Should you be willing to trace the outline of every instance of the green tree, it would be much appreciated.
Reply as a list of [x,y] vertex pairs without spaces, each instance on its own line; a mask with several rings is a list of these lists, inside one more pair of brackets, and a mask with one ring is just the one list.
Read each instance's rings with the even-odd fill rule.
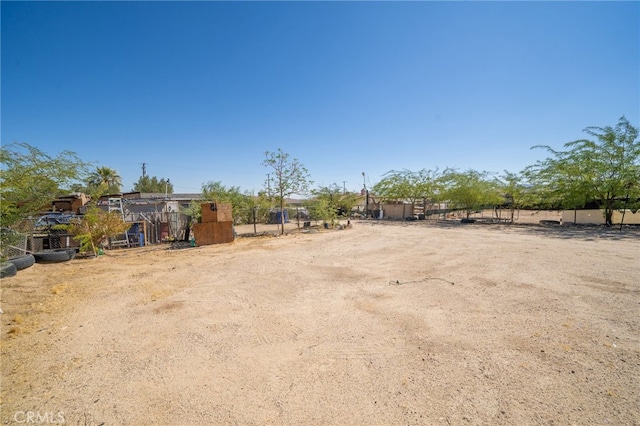
[[386,173],[381,181],[375,184],[372,191],[379,197],[384,200],[391,201],[409,201],[412,206],[412,212],[418,202],[422,202],[425,209],[427,202],[432,203],[437,201],[440,191],[440,174],[437,169],[433,171],[424,169],[416,172],[407,169],[399,171],[393,170]]
[[345,192],[338,184],[334,183],[325,187],[320,187],[311,191],[312,194],[315,200],[325,200],[328,206],[334,210],[335,210],[335,218],[339,216],[348,216],[352,209],[357,203],[358,199],[358,195],[351,192]]
[[74,152],[64,151],[55,156],[48,155],[39,149],[28,144],[15,142],[6,146],[0,147],[0,226],[9,227],[15,224],[20,220],[44,210],[50,209],[52,201],[59,195],[69,192],[68,188],[85,177],[91,164],[81,160]]
[[204,199],[221,203],[230,203],[232,206],[232,212],[235,223],[241,223],[251,221],[253,204],[252,198],[249,194],[241,192],[240,186],[226,186],[220,181],[210,181],[202,185],[202,195]]
[[271,198],[267,192],[263,191],[259,191],[257,196],[252,195],[254,194],[249,195],[251,202],[251,212],[248,213],[252,216],[248,219],[248,223],[253,223],[253,213],[255,208],[256,220],[257,222],[268,223],[270,219],[270,210],[272,206],[272,202]]
[[340,212],[340,215],[344,217],[348,217],[351,213],[354,207],[358,204],[359,194],[349,191],[342,194],[339,199],[337,205]]
[[353,208],[357,203],[357,195],[350,192],[345,192],[338,184],[334,183],[325,187],[320,187],[311,191],[313,198],[308,204],[313,219],[316,220],[320,219],[333,225],[339,216],[348,216]]
[[201,216],[202,210],[201,206],[202,202],[201,200],[191,200],[188,207],[184,207],[180,206],[179,208],[180,212],[186,215],[190,218],[190,227],[193,223],[197,223],[201,221]]
[[488,172],[481,172],[473,170],[468,170],[464,172],[458,172],[454,170],[449,170],[441,177],[445,187],[443,196],[455,207],[462,209],[466,212],[466,218],[469,218],[471,212],[480,208],[487,206],[493,206],[501,204],[504,200],[500,193],[499,186],[495,179],[492,179]]
[[147,176],[141,176],[138,181],[134,183],[133,190],[138,192],[145,193],[161,193],[172,194],[174,190],[173,184],[171,183],[169,179],[165,179],[163,178],[159,179],[155,176],[151,177]]
[[506,204],[509,209],[510,215],[510,222],[514,224],[515,211],[523,207],[532,201],[531,196],[532,191],[530,185],[528,185],[524,172],[517,173],[509,172],[505,170],[503,175],[499,179],[499,185],[504,197],[504,204]]
[[532,147],[546,149],[552,155],[532,166],[527,170],[541,190],[560,200],[563,206],[582,207],[585,203],[596,200],[603,210],[606,225],[611,227],[613,211],[623,206],[626,200],[640,198],[640,142],[638,138],[638,128],[631,125],[623,115],[615,127],[588,127],[583,131],[596,140],[582,139],[566,143],[563,151],[557,151],[546,145]]
[[107,194],[120,194],[122,184],[121,182],[121,178],[117,171],[109,167],[102,166],[96,168],[89,176],[87,180],[87,185],[90,189],[89,192],[99,196]]
[[268,222],[270,210],[270,201],[265,193],[261,192],[260,191],[256,197],[253,193],[246,191],[244,193],[244,202],[238,212],[240,221],[242,223],[253,223],[254,219],[258,222]]
[[401,201],[408,200],[413,203],[420,194],[416,195],[417,190],[411,182],[411,175],[414,173],[408,170],[398,171],[392,170],[383,175],[383,178],[372,187],[372,192],[376,194],[382,201]]
[[[276,200],[279,204],[281,213],[284,211],[285,198],[289,197],[294,194],[305,194],[312,183],[308,171],[298,159],[290,158],[290,155],[280,149],[276,152],[265,152],[266,159],[262,162],[264,166],[273,169],[274,173],[274,182],[272,188],[270,182],[266,182],[269,187],[276,195]],[[281,214],[281,233],[284,234],[284,214]]]
[[330,199],[322,197],[320,198],[315,198],[307,203],[307,207],[309,211],[310,219],[316,221],[323,221],[329,223],[333,226],[334,225],[338,215],[338,211],[335,205],[331,204]]
[[72,224],[63,226],[81,243],[81,251],[86,252],[90,251],[95,255],[97,252],[97,248],[107,243],[109,238],[125,233],[130,228],[131,224],[124,221],[121,215],[115,212],[106,212],[97,207],[93,207],[88,209],[87,213],[80,219],[75,220]]

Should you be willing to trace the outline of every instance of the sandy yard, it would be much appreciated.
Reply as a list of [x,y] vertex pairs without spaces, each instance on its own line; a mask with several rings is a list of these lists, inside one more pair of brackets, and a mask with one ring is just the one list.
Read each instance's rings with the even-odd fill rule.
[[483,425],[632,425],[640,423],[640,230],[526,226],[421,222],[401,223],[357,221],[351,229],[273,237],[239,238],[234,244],[175,249],[165,245],[112,251],[95,259],[77,259],[63,264],[38,264],[2,281],[2,414],[2,424],[55,423],[78,425],[208,425],[212,424],[371,425]]

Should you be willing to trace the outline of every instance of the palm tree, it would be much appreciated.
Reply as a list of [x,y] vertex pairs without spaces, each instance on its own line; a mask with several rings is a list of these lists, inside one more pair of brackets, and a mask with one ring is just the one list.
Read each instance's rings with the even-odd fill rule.
[[88,177],[88,186],[95,188],[101,188],[101,193],[104,194],[106,193],[111,194],[119,193],[122,184],[120,176],[117,171],[109,167],[104,166],[100,167],[97,167],[95,171]]

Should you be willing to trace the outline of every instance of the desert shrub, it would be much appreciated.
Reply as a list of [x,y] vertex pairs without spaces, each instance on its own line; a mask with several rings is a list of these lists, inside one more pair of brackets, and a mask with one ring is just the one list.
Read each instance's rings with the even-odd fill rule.
[[107,212],[96,207],[91,207],[81,219],[74,220],[70,225],[61,225],[69,232],[81,243],[80,252],[93,252],[95,255],[98,247],[106,245],[109,238],[126,233],[131,225],[123,220],[120,214],[116,212]]

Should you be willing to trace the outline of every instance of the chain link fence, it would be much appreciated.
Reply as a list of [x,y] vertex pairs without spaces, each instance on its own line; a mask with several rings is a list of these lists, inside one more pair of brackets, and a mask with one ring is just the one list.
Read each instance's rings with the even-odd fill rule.
[[3,259],[7,259],[21,256],[27,253],[28,234],[24,233],[20,233],[7,228],[2,228],[0,231],[0,257]]

